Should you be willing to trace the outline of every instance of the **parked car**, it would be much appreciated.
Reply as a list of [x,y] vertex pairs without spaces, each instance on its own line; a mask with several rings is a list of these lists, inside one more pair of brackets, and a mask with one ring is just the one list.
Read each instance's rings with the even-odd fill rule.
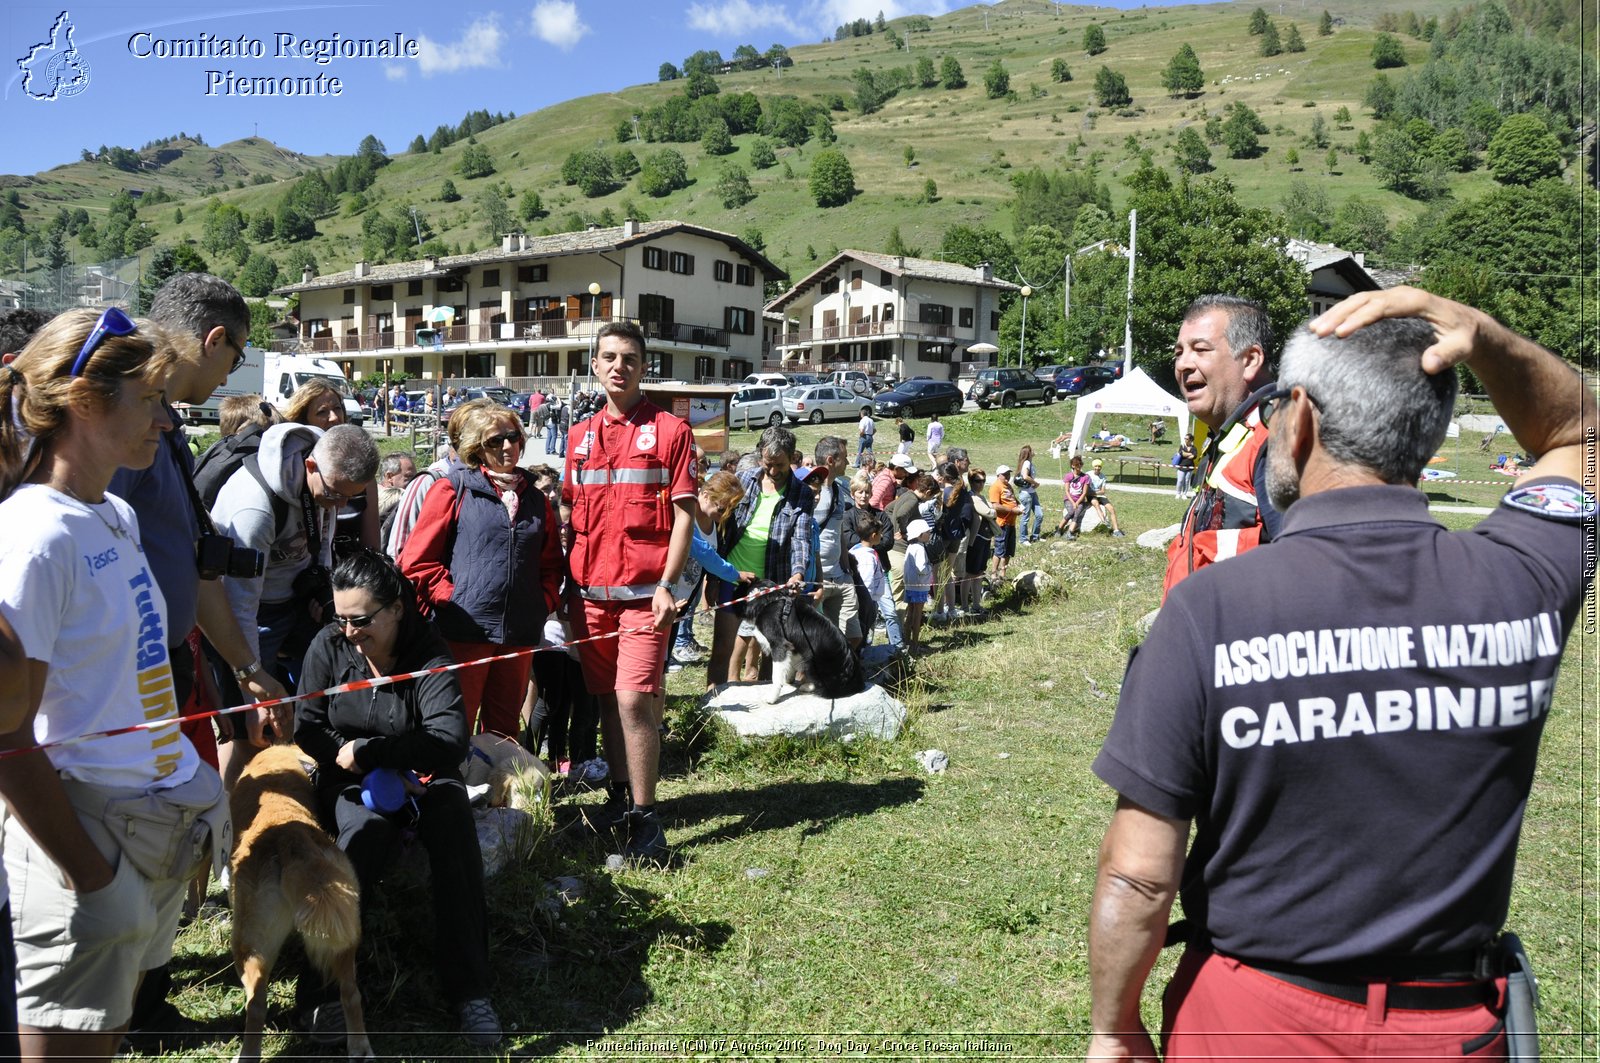
[[1121,362],[1111,364],[1099,364],[1077,367],[1065,367],[1056,374],[1054,381],[1058,394],[1078,396],[1095,391],[1119,378],[1122,373]]
[[824,382],[819,375],[807,372],[786,373],[789,387],[813,385]]
[[1009,408],[1025,402],[1037,400],[1048,406],[1057,397],[1055,384],[1043,382],[1031,374],[1015,367],[987,367],[977,371],[974,383],[967,394],[982,410],[994,405]]
[[808,387],[791,387],[782,393],[782,406],[784,414],[791,422],[808,421],[814,424],[829,420],[854,420],[873,405],[872,401],[848,389],[829,385],[815,385]]
[[1052,364],[1038,367],[1033,370],[1033,374],[1038,380],[1054,383],[1057,374],[1068,366],[1057,364]]
[[925,416],[935,413],[959,413],[965,398],[953,382],[920,379],[907,381],[876,396],[874,402],[874,414],[880,416]]
[[861,395],[869,395],[873,394],[872,379],[868,374],[862,371],[849,371],[841,370],[830,373],[824,381],[837,387],[847,388]]
[[755,385],[768,386],[781,389],[789,385],[791,380],[783,373],[751,373],[743,381],[743,385]]
[[744,428],[748,426],[779,425],[784,421],[781,392],[777,386],[763,385],[742,387],[734,396],[730,404],[729,422],[731,428]]

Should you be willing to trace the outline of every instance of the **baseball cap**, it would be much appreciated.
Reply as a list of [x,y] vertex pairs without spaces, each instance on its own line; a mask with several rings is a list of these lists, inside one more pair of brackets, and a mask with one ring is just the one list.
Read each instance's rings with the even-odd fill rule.
[[826,474],[826,467],[818,465],[798,467],[794,470],[794,475],[802,482],[804,482],[814,475],[819,473]]
[[1103,467],[1103,461],[1100,459],[1096,459],[1091,462],[1091,467],[1095,468],[1099,468]]
[[1001,464],[995,470],[995,476],[1004,475],[1009,475],[1013,470],[1007,465]]
[[906,537],[908,541],[914,541],[923,535],[931,532],[931,525],[925,520],[919,518],[913,520],[907,525],[906,532]]
[[908,456],[897,453],[889,458],[889,464],[906,470],[909,472],[914,472],[918,471],[916,466]]

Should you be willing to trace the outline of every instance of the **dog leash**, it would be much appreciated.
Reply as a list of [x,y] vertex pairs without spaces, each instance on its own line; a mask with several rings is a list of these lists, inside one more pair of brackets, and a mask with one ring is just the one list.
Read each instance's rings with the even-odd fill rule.
[[[453,663],[413,672],[358,680],[314,691],[206,711],[189,715],[142,722],[122,727],[65,737],[41,744],[0,751],[0,760],[30,752],[63,747],[94,739],[149,731],[261,709],[291,704],[304,700],[378,688],[487,664],[513,660],[539,652],[564,649],[651,630],[650,626],[628,628],[553,645],[527,647],[466,662]],[[710,613],[785,590],[784,584],[755,590],[749,594],[712,607],[692,611],[690,615]]]

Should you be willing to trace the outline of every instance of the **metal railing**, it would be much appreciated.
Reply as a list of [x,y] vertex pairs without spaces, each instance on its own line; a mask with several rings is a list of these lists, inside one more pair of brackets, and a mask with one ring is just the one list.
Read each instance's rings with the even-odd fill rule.
[[601,326],[612,321],[634,320],[649,338],[675,343],[727,349],[731,346],[729,330],[705,325],[643,321],[622,317],[572,318],[560,317],[462,324],[424,324],[396,329],[349,331],[342,338],[330,332],[291,340],[275,341],[270,348],[277,353],[328,353],[361,354],[389,351],[441,349],[448,345],[506,344],[521,347],[541,343],[565,343],[575,339],[590,340]]
[[813,345],[819,343],[837,343],[863,338],[903,338],[924,340],[933,339],[954,339],[956,334],[956,326],[941,324],[890,320],[886,321],[860,321],[839,325],[781,333],[773,340],[776,347]]

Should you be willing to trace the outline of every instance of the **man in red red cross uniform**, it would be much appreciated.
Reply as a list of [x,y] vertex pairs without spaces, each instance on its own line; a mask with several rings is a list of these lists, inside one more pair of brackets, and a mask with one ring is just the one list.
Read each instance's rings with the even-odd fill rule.
[[599,330],[592,368],[608,399],[601,411],[572,427],[563,481],[562,508],[564,532],[570,536],[569,564],[574,586],[569,608],[578,639],[580,659],[587,688],[600,700],[602,735],[611,772],[607,802],[590,810],[587,819],[598,830],[622,831],[626,858],[661,863],[669,857],[665,834],[655,809],[655,786],[658,779],[663,676],[669,633],[677,607],[671,591],[688,558],[696,496],[693,436],[687,423],[642,397],[646,340],[637,325],[626,321],[608,323]]
[[1175,346],[1174,377],[1190,412],[1211,430],[1197,470],[1194,498],[1182,521],[1179,535],[1169,543],[1162,599],[1182,580],[1204,566],[1233,557],[1275,537],[1283,521],[1264,492],[1267,432],[1256,408],[1261,389],[1274,381],[1269,363],[1273,345],[1270,321],[1263,305],[1232,295],[1205,295],[1186,308]]

